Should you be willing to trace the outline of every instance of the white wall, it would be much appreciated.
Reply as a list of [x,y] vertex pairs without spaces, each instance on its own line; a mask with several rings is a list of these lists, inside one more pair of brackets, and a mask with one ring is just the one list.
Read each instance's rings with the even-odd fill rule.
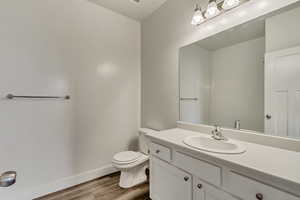
[[[149,17],[143,21],[142,26],[142,118],[142,125],[148,127],[158,129],[162,129],[171,128],[176,126],[175,122],[179,119],[178,84],[178,80],[179,48],[187,45],[222,31],[260,16],[290,4],[299,1],[297,0],[252,0],[238,9],[232,11],[198,27],[193,27],[190,23],[195,4],[200,2],[195,0],[172,0],[166,2],[162,7]],[[223,20],[225,16],[227,20]]]
[[263,132],[264,130],[264,68],[265,38],[259,38],[237,44],[214,51],[212,55],[212,80],[211,103],[211,123],[233,128],[235,120],[241,120],[241,129],[253,130]]
[[282,13],[275,16],[271,17],[266,20],[266,52],[270,52],[274,51],[293,47],[298,46],[300,45],[300,28],[299,24],[300,14],[300,7],[294,9],[287,12]]
[[180,73],[180,98],[197,98],[197,101],[185,100],[180,100],[180,119],[185,122],[200,123],[206,124],[210,123],[210,104],[211,100],[210,96],[211,86],[211,79],[212,57],[212,53],[209,51],[202,48],[197,44],[193,44],[180,49],[179,61]]
[[[74,184],[73,176],[83,173],[91,177],[103,174],[101,169],[110,170],[110,162],[114,153],[127,149],[134,146],[140,121],[140,24],[85,0],[64,1],[60,0],[2,0],[0,8],[0,94],[3,98],[8,92],[23,95],[71,95],[71,101],[42,100],[16,100],[10,101],[0,98],[0,172],[11,170],[16,170],[18,174],[17,184],[10,188],[0,188],[0,199],[25,199],[30,196],[30,192],[42,193],[52,189],[51,182],[56,188],[61,184]],[[86,177],[76,176],[78,180]]]

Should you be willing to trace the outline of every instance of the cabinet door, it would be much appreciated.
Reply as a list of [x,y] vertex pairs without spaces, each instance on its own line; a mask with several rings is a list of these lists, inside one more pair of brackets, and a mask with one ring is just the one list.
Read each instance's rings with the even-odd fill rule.
[[150,196],[152,200],[192,200],[192,179],[191,175],[180,170],[159,159],[152,156],[150,159]]
[[237,199],[227,193],[223,191],[196,178],[195,177],[193,185],[194,196],[194,200],[237,200]]

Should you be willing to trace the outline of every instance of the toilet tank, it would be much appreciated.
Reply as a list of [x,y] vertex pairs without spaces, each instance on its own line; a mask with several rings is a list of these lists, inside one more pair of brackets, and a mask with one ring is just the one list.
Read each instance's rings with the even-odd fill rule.
[[149,154],[149,141],[147,137],[146,138],[146,134],[151,132],[155,132],[157,131],[150,129],[146,128],[143,128],[139,129],[139,148],[140,152],[141,152],[147,155]]

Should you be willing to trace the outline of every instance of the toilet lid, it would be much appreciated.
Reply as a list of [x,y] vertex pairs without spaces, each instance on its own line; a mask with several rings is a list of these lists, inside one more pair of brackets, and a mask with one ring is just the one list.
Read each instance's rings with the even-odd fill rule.
[[129,163],[134,162],[139,159],[139,157],[143,156],[140,154],[142,153],[131,151],[127,151],[125,152],[121,152],[117,154],[113,157],[114,162],[121,163]]

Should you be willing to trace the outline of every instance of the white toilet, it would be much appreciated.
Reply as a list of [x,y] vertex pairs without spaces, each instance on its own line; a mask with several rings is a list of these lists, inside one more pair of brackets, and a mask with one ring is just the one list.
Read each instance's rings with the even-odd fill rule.
[[147,181],[147,177],[145,172],[149,165],[148,159],[149,161],[149,151],[147,137],[146,139],[145,135],[150,132],[153,132],[154,130],[143,128],[139,130],[139,150],[140,152],[129,151],[117,153],[113,158],[112,162],[115,167],[121,170],[121,175],[119,183],[119,186],[123,188],[130,188],[137,185]]

